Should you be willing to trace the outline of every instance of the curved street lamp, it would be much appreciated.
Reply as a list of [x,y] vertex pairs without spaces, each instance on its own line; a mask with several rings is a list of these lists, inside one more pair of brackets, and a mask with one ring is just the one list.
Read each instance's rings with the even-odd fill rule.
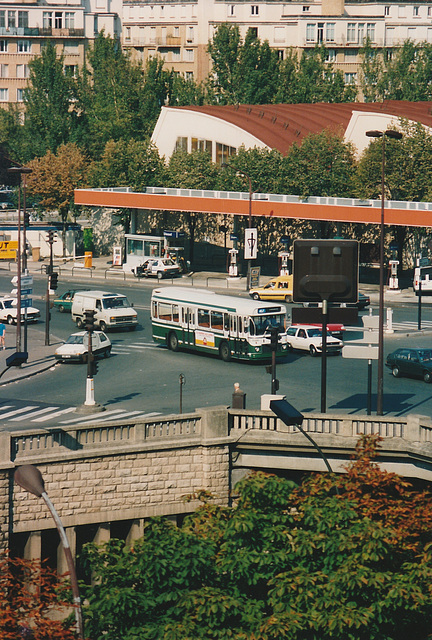
[[367,131],[365,136],[373,138],[382,138],[381,189],[381,207],[380,230],[380,250],[379,273],[379,310],[378,343],[378,360],[377,383],[377,415],[383,415],[383,390],[384,344],[384,219],[385,197],[385,143],[386,137],[399,140],[403,137],[401,132],[391,129],[383,131],[375,130]]
[[75,567],[69,543],[64,528],[58,515],[54,507],[45,490],[43,478],[39,470],[34,465],[22,465],[15,470],[14,479],[17,484],[27,491],[38,497],[42,497],[51,513],[54,520],[62,542],[69,570],[75,608],[76,627],[78,638],[84,640],[83,620],[81,603]]

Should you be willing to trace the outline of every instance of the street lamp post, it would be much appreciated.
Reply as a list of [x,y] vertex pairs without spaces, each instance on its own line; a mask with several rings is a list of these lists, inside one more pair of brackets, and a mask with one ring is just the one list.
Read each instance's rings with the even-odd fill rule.
[[27,491],[38,497],[42,497],[46,504],[55,522],[64,550],[69,570],[74,603],[77,635],[80,640],[84,640],[84,635],[82,609],[76,572],[71,550],[65,531],[59,516],[45,490],[43,478],[39,470],[34,465],[24,465],[17,468],[14,474],[14,479],[16,483]]
[[18,226],[17,231],[18,235],[17,260],[17,311],[16,334],[16,351],[21,353],[21,274],[23,270],[27,265],[26,260],[22,259],[21,242],[21,174],[24,178],[23,184],[24,186],[24,212],[25,216],[24,221],[24,253],[26,249],[25,244],[26,240],[25,226],[26,228],[26,201],[25,197],[26,185],[26,174],[32,173],[32,169],[25,167],[11,167],[7,170],[9,174],[18,175]]
[[[249,197],[248,220],[248,228],[251,229],[252,227],[252,194],[253,196],[252,187],[252,182],[250,177],[245,171],[238,170],[237,172],[248,180],[249,190]],[[251,287],[251,272],[252,260],[250,257],[248,260],[247,276],[246,289],[248,292]]]
[[385,197],[385,138],[401,139],[403,134],[398,131],[389,129],[384,131],[375,130],[367,131],[366,136],[373,138],[382,138],[381,189],[381,207],[380,230],[380,251],[379,274],[379,299],[378,354],[377,389],[377,415],[383,415],[383,380],[384,358],[384,219]]

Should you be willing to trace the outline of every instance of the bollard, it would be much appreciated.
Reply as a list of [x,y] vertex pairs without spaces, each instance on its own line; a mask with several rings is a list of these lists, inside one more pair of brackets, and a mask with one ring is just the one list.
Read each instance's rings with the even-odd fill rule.
[[239,383],[234,383],[234,391],[232,395],[232,409],[246,409],[246,395],[240,388]]
[[392,322],[393,312],[391,308],[387,308],[386,315],[387,313],[387,324],[386,333],[394,333]]

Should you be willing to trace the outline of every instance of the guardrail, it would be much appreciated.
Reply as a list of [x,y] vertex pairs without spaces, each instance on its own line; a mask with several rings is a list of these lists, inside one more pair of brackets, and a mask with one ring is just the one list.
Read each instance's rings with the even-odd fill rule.
[[106,270],[105,268],[104,274],[105,280],[107,277],[107,273],[111,274],[109,275],[114,275],[114,274],[123,276],[123,280],[126,280],[126,273],[123,269],[113,268],[107,268]]

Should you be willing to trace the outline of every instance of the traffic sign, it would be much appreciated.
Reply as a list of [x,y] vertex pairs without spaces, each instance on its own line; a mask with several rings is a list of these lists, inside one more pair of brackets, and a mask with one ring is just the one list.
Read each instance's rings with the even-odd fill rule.
[[342,349],[342,357],[346,358],[376,360],[378,359],[378,347],[373,346],[369,346],[345,345]]
[[25,289],[21,289],[21,296],[23,296],[31,294],[33,291],[33,289],[31,288],[27,288]]
[[28,298],[21,300],[21,307],[23,308],[27,308],[32,306],[32,300],[31,298]]
[[[20,278],[21,286],[31,286],[33,283],[33,276],[25,275],[21,275],[21,280]],[[18,276],[14,276],[11,280],[12,285],[17,285],[18,283]]]
[[257,246],[258,242],[257,235],[257,228],[245,228],[245,235],[244,258],[247,259],[256,259],[257,255]]

